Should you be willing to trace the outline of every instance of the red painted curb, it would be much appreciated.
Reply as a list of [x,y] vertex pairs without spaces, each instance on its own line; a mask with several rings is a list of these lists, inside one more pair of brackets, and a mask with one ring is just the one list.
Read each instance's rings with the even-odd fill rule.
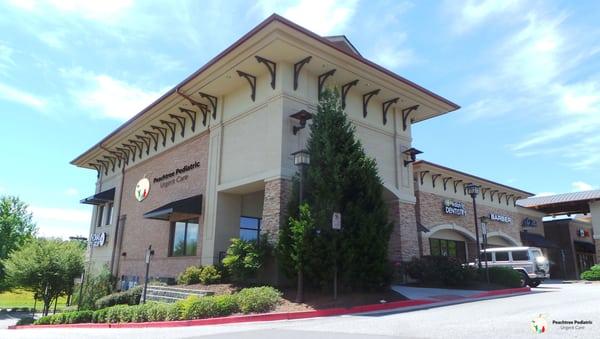
[[[158,328],[210,325],[237,323],[265,321],[290,320],[353,314],[395,309],[431,304],[437,304],[441,301],[419,300],[407,300],[378,304],[365,305],[346,308],[338,308],[310,311],[279,313],[272,313],[232,316],[213,318],[186,320],[132,323],[92,323],[70,324],[46,325],[31,325],[9,326],[9,329],[54,328]],[[530,287],[524,287],[483,292],[463,299],[464,300],[486,297],[528,292],[530,291]]]

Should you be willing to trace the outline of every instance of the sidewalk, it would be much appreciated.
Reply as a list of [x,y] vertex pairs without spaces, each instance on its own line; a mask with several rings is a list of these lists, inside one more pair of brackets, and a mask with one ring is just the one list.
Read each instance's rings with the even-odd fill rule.
[[421,299],[439,301],[457,300],[476,296],[486,291],[474,290],[448,289],[440,288],[411,287],[403,285],[395,285],[391,287],[395,292],[399,293],[411,300]]

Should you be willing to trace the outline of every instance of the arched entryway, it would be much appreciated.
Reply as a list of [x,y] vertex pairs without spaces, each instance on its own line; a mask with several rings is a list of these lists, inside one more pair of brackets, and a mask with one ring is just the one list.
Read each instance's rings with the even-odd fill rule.
[[487,240],[487,244],[488,248],[497,247],[505,247],[522,246],[521,242],[508,235],[504,233],[499,231],[498,231],[488,233]]
[[426,255],[434,255],[454,257],[459,261],[464,263],[470,261],[471,256],[470,253],[475,253],[475,235],[467,229],[461,226],[453,224],[444,224],[435,226],[429,229],[429,232],[422,232],[423,242],[423,253]]

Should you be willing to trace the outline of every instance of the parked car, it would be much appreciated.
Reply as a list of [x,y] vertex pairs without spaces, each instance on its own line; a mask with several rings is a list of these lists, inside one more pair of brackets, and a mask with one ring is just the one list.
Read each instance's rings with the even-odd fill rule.
[[[521,282],[521,286],[526,286],[535,287],[539,286],[544,279],[550,278],[549,273],[549,263],[547,259],[543,254],[540,248],[534,247],[497,247],[486,249],[487,262],[489,267],[511,267],[521,273],[522,278]],[[483,256],[484,251],[482,251],[482,260]],[[483,260],[481,265],[484,265]]]

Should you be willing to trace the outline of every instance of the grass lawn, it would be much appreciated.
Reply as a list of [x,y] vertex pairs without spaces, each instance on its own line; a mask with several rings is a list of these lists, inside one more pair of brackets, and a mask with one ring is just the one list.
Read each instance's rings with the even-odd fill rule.
[[[33,308],[34,304],[33,293],[28,291],[16,289],[15,290],[6,292],[0,293],[0,308],[5,308],[26,307]],[[59,297],[57,305],[57,310],[62,310],[66,305],[66,297]],[[39,299],[36,305],[36,309],[41,310],[43,304]],[[52,304],[51,311],[55,305]]]

